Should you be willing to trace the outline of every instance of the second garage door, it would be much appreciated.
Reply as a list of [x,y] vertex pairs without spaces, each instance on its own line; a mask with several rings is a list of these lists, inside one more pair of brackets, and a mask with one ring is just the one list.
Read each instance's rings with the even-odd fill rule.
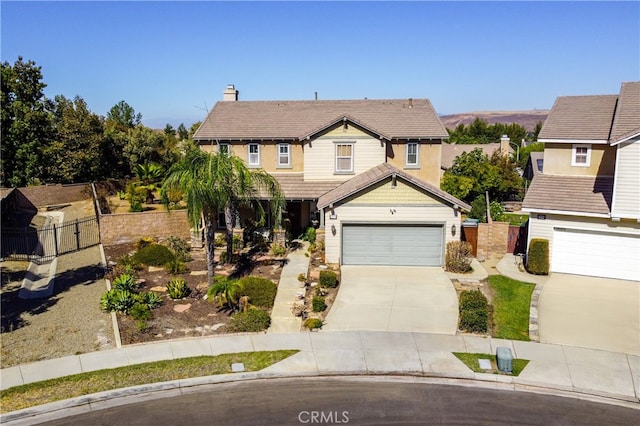
[[577,230],[562,228],[555,228],[553,235],[551,270],[555,272],[584,275],[631,280],[640,280],[640,267],[638,261],[640,257],[640,236],[585,230]]
[[342,230],[342,263],[348,265],[387,265],[410,266],[442,266],[443,229],[442,225],[412,225],[408,226],[390,225],[368,225],[344,224]]

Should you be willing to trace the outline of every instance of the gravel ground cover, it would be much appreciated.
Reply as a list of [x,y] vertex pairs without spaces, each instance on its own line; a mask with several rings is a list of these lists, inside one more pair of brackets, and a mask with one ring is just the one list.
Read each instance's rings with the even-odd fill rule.
[[4,368],[19,364],[116,347],[110,314],[102,313],[99,306],[99,300],[106,287],[103,275],[99,245],[78,252],[65,255],[59,257],[54,293],[50,298],[23,300],[16,298],[28,263],[24,262],[2,262],[1,313],[2,322],[0,367]]

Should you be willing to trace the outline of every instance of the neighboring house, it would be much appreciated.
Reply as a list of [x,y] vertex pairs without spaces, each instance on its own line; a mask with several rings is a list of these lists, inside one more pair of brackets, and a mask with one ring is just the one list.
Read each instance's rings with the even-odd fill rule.
[[[229,86],[223,95],[225,100],[216,104],[194,136],[201,149],[230,152],[246,161],[249,166],[263,169],[279,181],[287,202],[287,210],[283,215],[293,236],[299,235],[307,227],[313,224],[325,229],[326,259],[329,263],[443,265],[445,241],[460,238],[460,210],[469,209],[468,205],[439,190],[442,139],[449,136],[428,99],[375,100],[239,101],[235,87]],[[362,251],[361,256],[351,256],[357,250]],[[422,245],[414,246],[417,240],[424,240]],[[400,259],[406,253],[408,260]]]
[[530,213],[528,238],[544,238],[550,241],[550,270],[556,272],[597,276],[640,281],[640,82],[623,83],[619,95],[579,96],[558,97],[539,135],[538,142],[545,142],[543,172],[535,176],[523,203],[523,211]]
[[544,152],[539,152],[535,151],[531,152],[526,164],[523,173],[523,177],[530,181],[537,175],[543,171],[544,157]]

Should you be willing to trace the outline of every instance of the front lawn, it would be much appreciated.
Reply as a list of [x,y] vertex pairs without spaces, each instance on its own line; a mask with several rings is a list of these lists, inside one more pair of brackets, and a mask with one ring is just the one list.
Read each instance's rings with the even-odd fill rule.
[[103,391],[159,382],[220,374],[231,373],[231,363],[243,363],[246,371],[259,371],[288,357],[298,352],[297,350],[280,350],[274,351],[251,352],[187,358],[132,365],[118,368],[95,371],[17,386],[2,391],[0,401],[0,412],[4,413],[29,407]]
[[496,275],[491,275],[488,279],[493,292],[493,337],[516,340],[529,340],[529,324],[531,296],[536,284],[521,282],[504,276]]

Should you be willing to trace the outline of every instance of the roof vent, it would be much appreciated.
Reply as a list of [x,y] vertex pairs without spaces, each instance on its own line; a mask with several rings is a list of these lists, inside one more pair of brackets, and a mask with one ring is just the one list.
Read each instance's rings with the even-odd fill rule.
[[409,108],[413,108],[413,98],[409,98],[408,101],[408,106]]

